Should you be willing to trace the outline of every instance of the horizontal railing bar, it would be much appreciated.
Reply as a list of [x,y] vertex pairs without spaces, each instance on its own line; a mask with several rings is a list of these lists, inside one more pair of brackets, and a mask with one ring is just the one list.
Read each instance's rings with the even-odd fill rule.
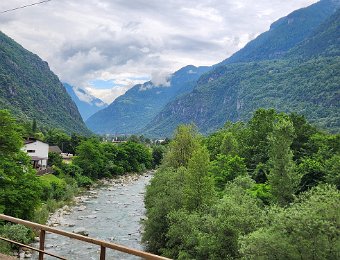
[[29,249],[49,255],[59,259],[66,260],[67,260],[67,259],[53,254],[46,251],[41,250],[24,244],[20,243],[16,241],[11,240],[6,238],[0,237],[0,241],[1,240],[15,244]]
[[2,214],[0,214],[0,219],[27,226],[37,229],[46,231],[64,236],[71,238],[105,247],[122,252],[152,260],[166,260],[170,258],[168,258],[152,254],[147,252],[129,248],[124,246],[112,243],[102,240],[100,240],[65,231],[53,228],[43,225],[24,220],[16,218]]

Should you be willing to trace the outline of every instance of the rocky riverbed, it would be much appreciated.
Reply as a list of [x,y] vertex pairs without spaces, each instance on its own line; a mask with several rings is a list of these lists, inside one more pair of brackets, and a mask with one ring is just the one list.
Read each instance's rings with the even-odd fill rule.
[[[145,211],[143,202],[145,189],[151,178],[153,172],[151,171],[141,175],[127,175],[116,179],[102,180],[100,184],[92,188],[81,196],[75,198],[75,205],[71,207],[65,206],[54,213],[50,217],[47,224],[60,229],[108,241],[130,247],[135,249],[144,250],[141,241],[141,237],[142,227],[141,222],[145,217],[144,215]],[[99,246],[98,246],[53,234],[47,234],[45,245],[46,250],[60,256],[64,256],[68,259],[99,259]],[[107,259],[139,259],[138,257],[134,257],[108,249],[106,250]],[[51,257],[46,257],[46,259],[56,259]],[[33,259],[37,256],[33,254]]]

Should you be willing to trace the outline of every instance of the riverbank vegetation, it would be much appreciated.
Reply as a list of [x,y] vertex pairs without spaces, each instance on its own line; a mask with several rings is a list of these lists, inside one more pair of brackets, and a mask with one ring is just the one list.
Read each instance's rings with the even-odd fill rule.
[[143,239],[149,251],[176,259],[336,259],[339,255],[340,172],[340,135],[322,132],[308,123],[302,115],[279,113],[274,110],[258,109],[247,123],[226,123],[222,129],[206,137],[200,136],[193,125],[179,126],[158,170],[147,189],[145,200],[147,211]]
[[[131,140],[121,143],[102,142],[98,136],[89,137],[77,135],[68,136],[60,130],[38,131],[35,120],[32,127],[18,123],[6,110],[0,110],[0,213],[45,224],[50,213],[63,205],[71,202],[75,194],[87,187],[100,178],[110,178],[128,173],[139,173],[152,168],[154,164],[151,148],[142,143]],[[71,162],[65,164],[59,154],[49,153],[49,164],[53,173],[37,176],[36,170],[32,168],[30,157],[22,150],[24,138],[32,135],[51,145],[58,145],[66,151],[75,154]],[[24,227],[20,227],[0,222],[0,235],[22,242],[27,242],[34,234]],[[0,242],[0,251],[7,252],[11,248],[5,243]]]

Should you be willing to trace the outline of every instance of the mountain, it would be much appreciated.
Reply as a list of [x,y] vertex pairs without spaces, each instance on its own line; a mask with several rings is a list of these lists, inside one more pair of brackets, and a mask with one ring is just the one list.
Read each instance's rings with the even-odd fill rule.
[[224,61],[217,65],[223,65],[238,62],[260,61],[261,60],[277,59],[284,56],[287,52],[312,34],[314,34],[314,31],[334,13],[335,9],[339,7],[339,0],[322,0],[314,4],[305,8],[301,8],[278,20],[271,25],[269,31],[262,33],[254,40],[250,42],[243,48]]
[[67,92],[71,97],[77,106],[80,113],[84,121],[86,120],[92,115],[98,111],[108,106],[107,104],[98,98],[97,98],[93,96],[85,90],[84,89],[69,85],[70,84],[64,83],[63,84]]
[[[294,12],[286,17],[282,18],[271,27],[270,31],[284,24],[289,28],[292,24],[292,20],[299,23],[300,19],[295,19],[295,15],[303,17],[301,27],[310,23],[315,25],[314,16],[310,15],[317,5],[321,12],[327,11],[329,15],[324,17],[324,21],[301,39],[293,44],[290,35],[291,30],[281,27],[281,32],[287,32],[280,36],[291,44],[274,60],[272,53],[278,53],[272,45],[276,34],[263,33],[268,37],[265,42],[262,34],[237,53],[217,66],[212,70],[200,77],[193,91],[168,103],[162,111],[143,129],[143,133],[150,136],[169,136],[179,123],[195,123],[203,133],[208,133],[222,126],[227,121],[247,120],[258,107],[274,108],[280,111],[302,113],[312,122],[322,127],[335,132],[340,131],[340,81],[339,30],[340,26],[339,21],[340,10],[336,11],[339,5],[339,1],[329,1],[323,0],[314,5]],[[267,53],[255,48],[252,55],[248,48],[262,45]],[[283,49],[279,46],[286,46],[281,40],[281,44],[276,45],[278,51]],[[293,28],[298,28],[299,24],[295,24]],[[320,17],[316,15],[318,22]]]
[[136,85],[129,90],[123,95],[114,100],[107,108],[99,111],[90,117],[86,122],[87,126],[93,131],[97,133],[117,133],[132,134],[139,133],[151,119],[155,117],[167,103],[175,97],[189,92],[194,88],[196,81],[201,75],[209,70],[209,67],[197,67],[190,65],[179,70],[173,74],[168,82],[164,85],[155,86],[152,82],[148,82]]
[[0,109],[7,109],[11,111],[14,116],[23,121],[31,121],[35,118],[39,125],[44,126],[62,129],[69,133],[74,132],[85,134],[89,134],[90,132],[85,125],[75,104],[70,97],[56,75],[51,71],[47,63],[34,54],[25,49],[13,40],[0,31]]

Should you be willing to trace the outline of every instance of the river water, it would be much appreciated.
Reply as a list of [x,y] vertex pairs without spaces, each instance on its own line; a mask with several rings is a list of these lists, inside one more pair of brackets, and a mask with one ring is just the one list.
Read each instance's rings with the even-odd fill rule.
[[[90,237],[108,241],[114,243],[123,245],[134,249],[143,250],[141,242],[141,230],[142,232],[141,220],[145,215],[144,201],[143,203],[145,188],[151,178],[151,173],[146,173],[128,182],[112,183],[97,188],[88,192],[85,201],[72,208],[68,215],[64,215],[61,225],[56,228],[71,232],[79,228],[85,228]],[[99,246],[67,238],[57,235],[48,233],[46,237],[45,247],[47,251],[66,258],[76,260],[99,259]],[[109,249],[106,249],[106,259],[141,259],[138,257],[132,256]],[[45,256],[45,259],[56,259],[51,257]]]

